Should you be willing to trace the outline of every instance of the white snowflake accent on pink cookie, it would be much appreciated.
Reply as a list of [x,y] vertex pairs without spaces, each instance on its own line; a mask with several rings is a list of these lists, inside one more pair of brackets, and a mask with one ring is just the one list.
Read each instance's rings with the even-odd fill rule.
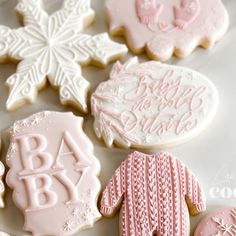
[[147,51],[151,58],[161,60],[167,60],[174,54],[180,57],[188,56],[197,46],[210,47],[224,35],[228,27],[229,22],[228,15],[223,5],[221,0],[129,0],[131,1],[122,0],[118,1],[114,0],[106,0],[106,11],[110,24],[110,31],[114,34],[122,32],[127,38],[127,41],[132,51],[137,52]]
[[103,138],[109,148],[115,142],[125,147],[135,147],[142,148],[163,147],[177,144],[186,140],[194,136],[206,127],[212,120],[216,112],[218,103],[218,94],[213,84],[201,74],[186,68],[168,65],[153,61],[140,64],[135,57],[124,64],[116,63],[111,71],[109,80],[100,84],[92,96],[91,101],[92,113],[95,118],[94,127],[96,133],[99,138]]
[[189,236],[189,210],[192,215],[197,214],[205,210],[206,206],[204,193],[199,183],[196,178],[186,166],[170,154],[166,153],[161,153],[150,155],[142,154],[144,153],[134,152],[124,161],[116,171],[103,193],[101,201],[101,211],[103,215],[108,216],[114,215],[121,205],[120,218],[120,236],[146,236],[151,235],[172,236]]
[[207,217],[201,221],[196,230],[194,234],[194,236],[236,236],[236,208],[231,208],[227,207],[229,208],[224,208],[212,213]]
[[101,216],[97,208],[97,199],[100,189],[100,184],[97,177],[100,170],[100,165],[93,153],[93,146],[91,142],[82,130],[82,125],[83,119],[75,116],[71,113],[49,112],[42,112],[31,116],[23,120],[17,121],[13,125],[18,127],[16,133],[12,128],[10,132],[11,144],[8,151],[7,158],[7,163],[10,168],[6,178],[7,183],[13,190],[13,198],[15,205],[23,211],[25,220],[24,230],[32,232],[33,235],[52,235],[69,236],[85,228],[91,227]]
[[17,7],[17,12],[23,16],[25,27],[12,30],[7,27],[0,26],[0,58],[3,60],[8,57],[20,62],[17,68],[17,73],[8,78],[6,83],[10,89],[10,94],[6,106],[8,110],[12,110],[28,102],[33,102],[36,98],[38,91],[45,86],[47,77],[52,87],[59,88],[61,104],[72,105],[86,112],[87,108],[86,99],[89,88],[89,82],[82,76],[80,64],[88,64],[91,60],[105,66],[110,60],[122,55],[127,51],[127,47],[111,41],[106,33],[93,36],[80,33],[82,29],[91,23],[94,17],[94,12],[90,6],[90,0],[65,0],[61,9],[50,16],[42,8],[42,0],[19,0]]

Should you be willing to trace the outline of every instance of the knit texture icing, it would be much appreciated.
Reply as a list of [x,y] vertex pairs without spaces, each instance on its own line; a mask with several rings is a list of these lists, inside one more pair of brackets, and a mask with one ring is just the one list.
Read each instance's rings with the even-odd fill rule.
[[125,236],[143,236],[157,234],[163,236],[185,236],[189,235],[189,212],[193,215],[197,214],[205,210],[206,206],[204,193],[199,183],[196,178],[186,166],[170,154],[166,153],[160,153],[152,155],[148,155],[138,152],[134,152],[124,161],[116,171],[103,193],[101,201],[101,213],[107,217],[115,213],[121,203],[120,222],[120,235]]

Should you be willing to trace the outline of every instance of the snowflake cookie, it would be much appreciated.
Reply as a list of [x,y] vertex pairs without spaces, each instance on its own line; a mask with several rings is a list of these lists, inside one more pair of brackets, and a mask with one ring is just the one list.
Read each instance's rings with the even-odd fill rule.
[[161,60],[167,60],[174,54],[179,57],[183,57],[188,55],[198,46],[202,46],[206,48],[212,47],[225,33],[228,27],[229,22],[228,15],[221,0],[128,0],[106,0],[106,13],[110,23],[110,30],[112,34],[123,34],[127,37],[127,41],[132,51],[139,53],[145,50],[152,59]]
[[81,230],[92,226],[101,216],[97,208],[97,198],[100,191],[100,183],[97,177],[100,171],[100,166],[99,162],[93,154],[93,145],[83,131],[82,126],[83,119],[75,116],[71,113],[49,112],[48,111],[35,114],[23,120],[16,121],[10,131],[10,140],[11,144],[7,154],[7,164],[11,170],[7,173],[6,182],[13,190],[13,200],[17,207],[23,212],[25,221],[23,229],[30,232],[34,235],[69,236]]
[[224,208],[212,213],[200,222],[194,234],[194,236],[236,236],[236,208],[228,207]]
[[195,215],[204,211],[206,206],[204,193],[201,186],[196,178],[186,166],[173,156],[167,153],[161,153],[150,155],[134,152],[124,161],[116,171],[103,193],[101,201],[101,213],[106,216],[110,216],[114,214],[121,205],[120,220],[120,236],[149,236],[153,235],[164,236],[189,236],[189,213]]
[[114,142],[124,147],[149,148],[161,148],[178,144],[185,141],[193,137],[208,126],[213,119],[218,106],[218,93],[214,85],[204,76],[197,72],[187,68],[177,66],[173,66],[154,61],[139,63],[136,57],[131,59],[123,65],[119,62],[115,64],[110,74],[110,80],[104,82],[100,84],[92,96],[91,101],[92,114],[95,118],[94,127],[96,133],[99,138],[103,138],[107,146],[111,147]]
[[36,98],[37,92],[46,85],[46,77],[52,86],[59,89],[61,103],[65,105],[70,104],[87,113],[87,108],[86,99],[89,88],[89,82],[82,76],[80,63],[82,65],[88,64],[91,61],[104,66],[111,60],[123,55],[127,52],[126,46],[111,41],[107,34],[105,33],[92,36],[80,33],[83,28],[89,25],[94,20],[94,12],[90,6],[90,0],[64,0],[62,8],[50,16],[42,8],[43,0],[19,0],[16,10],[22,16],[25,27],[13,30],[4,26],[0,26],[0,61],[4,61],[9,58],[15,61],[21,61],[18,65],[16,74],[7,79],[6,83],[10,90],[10,94],[6,104],[7,110],[13,110],[21,106],[26,103],[32,103]]

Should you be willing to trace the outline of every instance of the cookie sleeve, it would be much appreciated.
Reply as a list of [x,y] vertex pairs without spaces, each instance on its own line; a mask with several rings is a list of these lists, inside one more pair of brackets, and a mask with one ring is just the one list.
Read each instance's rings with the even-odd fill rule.
[[182,189],[184,192],[185,198],[191,215],[196,215],[206,210],[206,201],[203,189],[202,188],[202,187],[195,176],[194,175],[189,169],[189,168],[180,163],[181,169],[181,177]]
[[102,195],[100,211],[104,216],[112,216],[115,212],[116,210],[119,206],[123,198],[123,196],[125,192],[125,163],[124,161],[118,169],[117,169],[115,173],[110,180],[104,191]]

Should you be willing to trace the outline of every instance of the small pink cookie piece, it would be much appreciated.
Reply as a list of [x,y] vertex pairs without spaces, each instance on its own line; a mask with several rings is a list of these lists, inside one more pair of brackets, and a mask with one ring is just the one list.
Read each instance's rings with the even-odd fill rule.
[[228,207],[229,208],[223,208],[212,213],[200,222],[194,234],[194,236],[235,236],[236,234],[236,208],[232,208]]
[[[133,52],[139,53],[145,50],[152,59],[161,60],[168,60],[173,54],[182,57],[189,55],[197,46],[201,46],[208,48],[214,45],[216,41],[222,38],[226,32],[229,24],[229,19],[228,14],[221,0],[128,0],[106,0],[105,6],[106,12],[110,25],[110,30],[112,34],[123,34],[127,39],[127,43]],[[168,47],[154,46],[160,44],[160,39],[167,41]]]
[[3,198],[5,191],[5,187],[2,179],[3,179],[4,174],[5,170],[5,168],[2,162],[0,162],[0,208],[4,208],[5,206],[5,204]]
[[194,215],[204,211],[206,207],[204,193],[195,176],[191,173],[189,169],[178,160],[170,154],[166,153],[160,153],[151,155],[147,155],[139,152],[134,152],[126,159],[116,171],[103,193],[101,201],[101,206],[100,210],[103,215],[110,216],[114,214],[121,204],[120,223],[120,235],[125,236],[144,236],[156,234],[162,236],[185,236],[189,235],[189,212]]
[[93,146],[91,142],[82,130],[82,125],[83,119],[75,116],[71,113],[50,112],[47,111],[38,113],[20,121],[16,121],[10,131],[10,147],[7,154],[7,164],[10,169],[6,176],[7,185],[13,189],[13,201],[24,214],[25,221],[23,229],[37,236],[44,235],[64,236],[71,235],[82,229],[90,227],[100,218],[100,214],[97,208],[97,197],[100,191],[100,184],[97,176],[100,170],[100,164],[93,154]]

